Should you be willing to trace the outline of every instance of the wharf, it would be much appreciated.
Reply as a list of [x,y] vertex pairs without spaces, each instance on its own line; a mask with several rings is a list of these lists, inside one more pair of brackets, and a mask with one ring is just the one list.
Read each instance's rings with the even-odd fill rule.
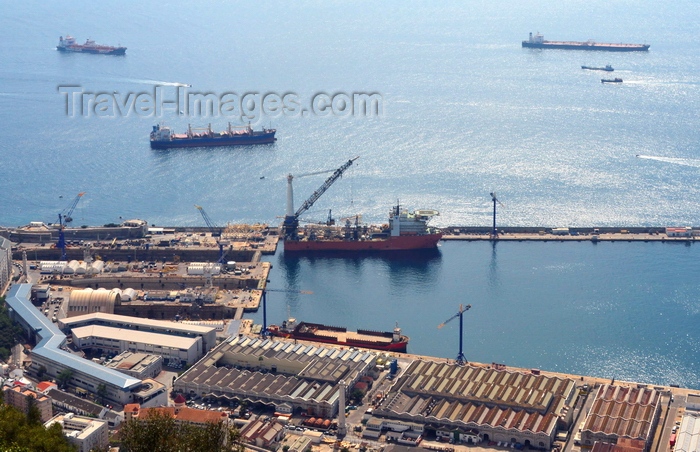
[[[498,241],[530,241],[545,242],[549,241],[568,242],[657,242],[689,244],[700,239],[700,231],[693,231],[693,235],[687,236],[670,236],[666,234],[663,228],[583,228],[579,230],[571,228],[566,232],[555,232],[550,228],[499,228]],[[494,241],[490,228],[460,228],[452,227],[444,229],[442,240],[447,241]]]

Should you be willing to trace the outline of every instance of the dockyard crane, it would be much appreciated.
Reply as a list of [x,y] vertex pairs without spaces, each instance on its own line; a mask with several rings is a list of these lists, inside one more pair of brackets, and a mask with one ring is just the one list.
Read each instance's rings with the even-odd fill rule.
[[62,212],[63,214],[63,222],[67,224],[68,223],[72,222],[72,216],[71,216],[78,203],[82,197],[85,193],[86,192],[81,192],[77,194],[77,195],[69,206]]
[[262,291],[263,313],[263,324],[261,332],[261,335],[266,336],[269,334],[267,329],[266,306],[266,292],[281,292],[288,293],[309,294],[313,294],[313,291],[307,291],[291,289],[275,289],[263,288]]
[[65,234],[64,230],[67,223],[72,222],[72,218],[71,216],[75,208],[85,192],[80,192],[68,207],[58,214],[59,230],[58,228],[59,233],[57,242],[56,247],[61,250],[61,255],[60,260],[63,261],[67,260],[66,245],[65,238]]
[[[325,192],[334,182],[342,176],[343,172],[353,164],[359,157],[359,155],[349,160],[340,167],[334,170],[333,174],[295,211],[293,207],[293,191],[292,182],[294,177],[291,173],[287,177],[287,206],[285,218],[283,223],[283,227],[286,239],[296,240],[297,236],[297,231],[299,224],[299,216],[308,210]],[[305,175],[321,174],[330,171],[319,171],[321,172],[310,173]]]
[[495,241],[498,237],[498,233],[496,223],[496,216],[497,202],[501,207],[505,207],[497,198],[495,192],[491,192],[490,195],[492,199],[493,205],[493,223],[492,236]]
[[225,243],[221,239],[222,229],[217,227],[212,221],[208,215],[200,205],[194,205],[198,209],[211,233],[212,237],[216,238],[216,242],[219,248],[219,258],[217,263],[223,263],[225,256],[224,247]]
[[458,312],[437,327],[439,330],[443,327],[449,322],[458,317],[459,317],[459,353],[457,356],[456,361],[458,365],[462,365],[467,362],[463,353],[463,313],[471,308],[470,304],[464,306],[460,304],[460,307]]

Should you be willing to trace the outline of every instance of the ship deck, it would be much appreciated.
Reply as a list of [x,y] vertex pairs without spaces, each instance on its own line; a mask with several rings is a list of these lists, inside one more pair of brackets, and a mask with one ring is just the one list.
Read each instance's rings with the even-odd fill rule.
[[349,341],[362,341],[379,343],[384,344],[388,344],[392,342],[392,339],[388,337],[369,335],[358,333],[353,331],[341,332],[320,329],[310,328],[309,331],[312,332],[318,336],[334,339],[342,343],[346,343]]

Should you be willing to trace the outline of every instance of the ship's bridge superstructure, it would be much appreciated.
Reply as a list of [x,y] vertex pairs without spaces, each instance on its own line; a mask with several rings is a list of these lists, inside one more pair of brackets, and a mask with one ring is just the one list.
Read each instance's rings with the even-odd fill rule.
[[402,208],[397,204],[390,213],[389,220],[389,225],[391,236],[420,235],[428,234],[427,222],[434,216],[440,215],[437,210],[418,210],[411,213],[407,210]]

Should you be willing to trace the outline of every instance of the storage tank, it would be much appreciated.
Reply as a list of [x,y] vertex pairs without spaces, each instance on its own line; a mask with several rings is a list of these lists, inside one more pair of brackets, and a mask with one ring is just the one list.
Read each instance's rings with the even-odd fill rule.
[[311,418],[306,421],[307,426],[308,425],[314,425],[316,421],[316,418],[314,417]]
[[87,263],[83,261],[81,261],[78,266],[76,270],[76,274],[80,274],[82,275],[87,273]]
[[122,291],[122,300],[127,301],[131,301],[136,299],[137,298],[137,294],[135,289],[131,288],[127,288]]
[[96,273],[102,273],[102,272],[104,268],[104,261],[99,260],[95,261],[91,264],[91,272]]
[[320,418],[318,418],[314,424],[315,428],[316,426],[317,428],[322,426],[324,422],[324,419]]

